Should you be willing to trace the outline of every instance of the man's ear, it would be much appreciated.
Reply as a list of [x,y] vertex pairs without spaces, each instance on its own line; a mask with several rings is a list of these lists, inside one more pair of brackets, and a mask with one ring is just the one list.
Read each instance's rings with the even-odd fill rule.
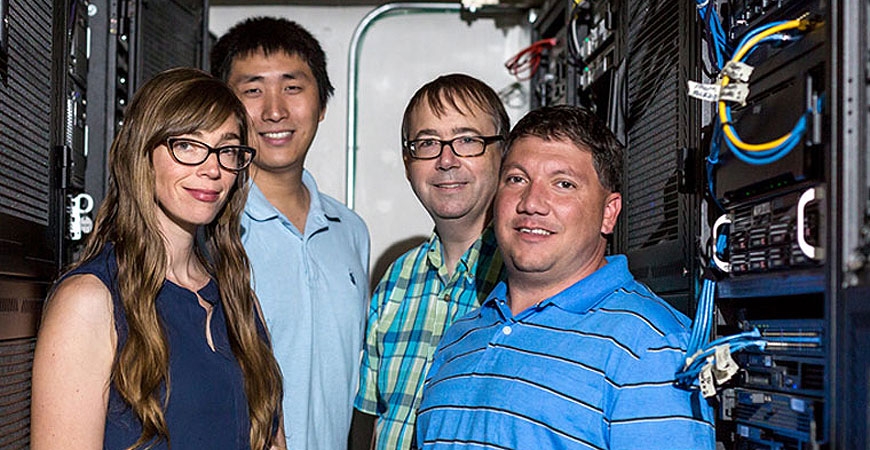
[[619,215],[621,211],[622,201],[621,193],[616,192],[608,194],[605,200],[603,219],[601,227],[601,234],[611,234],[616,224]]
[[322,122],[324,120],[327,108],[327,106],[325,105],[323,105],[320,110],[320,114],[319,117],[318,122]]
[[407,151],[403,149],[402,152],[402,156],[403,164],[405,171],[405,175],[406,179],[410,182],[410,179],[409,166],[412,161]]

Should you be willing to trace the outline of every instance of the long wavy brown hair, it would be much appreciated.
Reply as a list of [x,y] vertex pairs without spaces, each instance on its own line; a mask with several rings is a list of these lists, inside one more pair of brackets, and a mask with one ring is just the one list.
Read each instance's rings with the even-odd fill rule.
[[[243,144],[249,139],[246,109],[223,82],[197,69],[179,68],[162,72],[140,87],[126,111],[124,123],[111,147],[108,191],[96,217],[95,225],[81,259],[82,263],[96,257],[109,242],[114,244],[118,266],[117,285],[129,330],[125,344],[117,351],[111,381],[141,421],[143,430],[139,440],[131,448],[141,448],[156,438],[171,442],[163,411],[172,389],[168,369],[168,344],[156,308],[156,299],[167,274],[167,252],[155,211],[155,180],[151,155],[169,137],[218,128],[229,118],[235,118]],[[201,236],[195,240],[195,254],[218,284],[232,350],[241,367],[251,420],[250,441],[252,449],[262,449],[271,444],[276,414],[279,409],[282,389],[280,370],[268,344],[259,334],[255,320],[258,310],[250,284],[250,266],[240,238],[240,219],[247,193],[247,172],[241,171],[225,204],[214,220],[201,228]]]

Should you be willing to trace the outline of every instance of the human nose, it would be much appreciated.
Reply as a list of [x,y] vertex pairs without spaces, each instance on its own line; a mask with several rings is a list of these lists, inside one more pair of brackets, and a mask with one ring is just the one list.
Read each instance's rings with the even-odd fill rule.
[[446,170],[459,166],[459,157],[457,156],[453,147],[453,141],[441,141],[441,151],[437,159],[437,166],[439,169]]
[[286,106],[277,93],[273,92],[270,92],[265,95],[262,116],[262,120],[265,121],[278,122],[284,119],[288,116],[288,112]]
[[210,152],[206,159],[198,167],[198,172],[201,174],[210,178],[219,178],[221,174],[221,167],[219,161],[219,154],[216,152]]
[[545,215],[549,212],[547,193],[543,186],[539,183],[529,182],[520,193],[517,205],[517,213],[528,214],[536,214]]

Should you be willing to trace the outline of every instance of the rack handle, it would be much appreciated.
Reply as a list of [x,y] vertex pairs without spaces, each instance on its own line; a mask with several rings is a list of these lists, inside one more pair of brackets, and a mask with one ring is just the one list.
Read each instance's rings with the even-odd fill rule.
[[727,214],[722,214],[714,223],[711,231],[712,233],[713,248],[712,255],[712,259],[715,265],[723,272],[730,273],[731,269],[731,263],[723,261],[718,258],[715,247],[718,240],[718,230],[723,225],[732,223],[731,216]]
[[822,186],[811,188],[802,193],[797,204],[797,234],[796,238],[799,248],[808,258],[818,261],[822,261],[825,257],[825,249],[822,247],[817,247],[812,245],[806,241],[806,228],[805,221],[807,205],[812,202],[825,199],[825,192]]

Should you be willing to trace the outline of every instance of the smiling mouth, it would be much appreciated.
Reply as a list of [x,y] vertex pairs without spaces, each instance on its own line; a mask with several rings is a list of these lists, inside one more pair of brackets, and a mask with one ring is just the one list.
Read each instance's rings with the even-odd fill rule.
[[445,189],[454,189],[462,187],[466,185],[468,183],[464,182],[445,182],[441,183],[438,183],[434,184],[435,187]]
[[220,198],[220,192],[216,191],[201,189],[187,189],[191,196],[197,200],[208,203],[212,203],[217,202]]
[[547,230],[542,229],[538,228],[530,228],[520,227],[522,228],[518,228],[518,231],[522,233],[537,235],[546,236],[553,234],[553,233]]
[[293,132],[291,131],[282,131],[280,132],[266,132],[260,133],[261,136],[268,139],[285,139],[291,136]]

